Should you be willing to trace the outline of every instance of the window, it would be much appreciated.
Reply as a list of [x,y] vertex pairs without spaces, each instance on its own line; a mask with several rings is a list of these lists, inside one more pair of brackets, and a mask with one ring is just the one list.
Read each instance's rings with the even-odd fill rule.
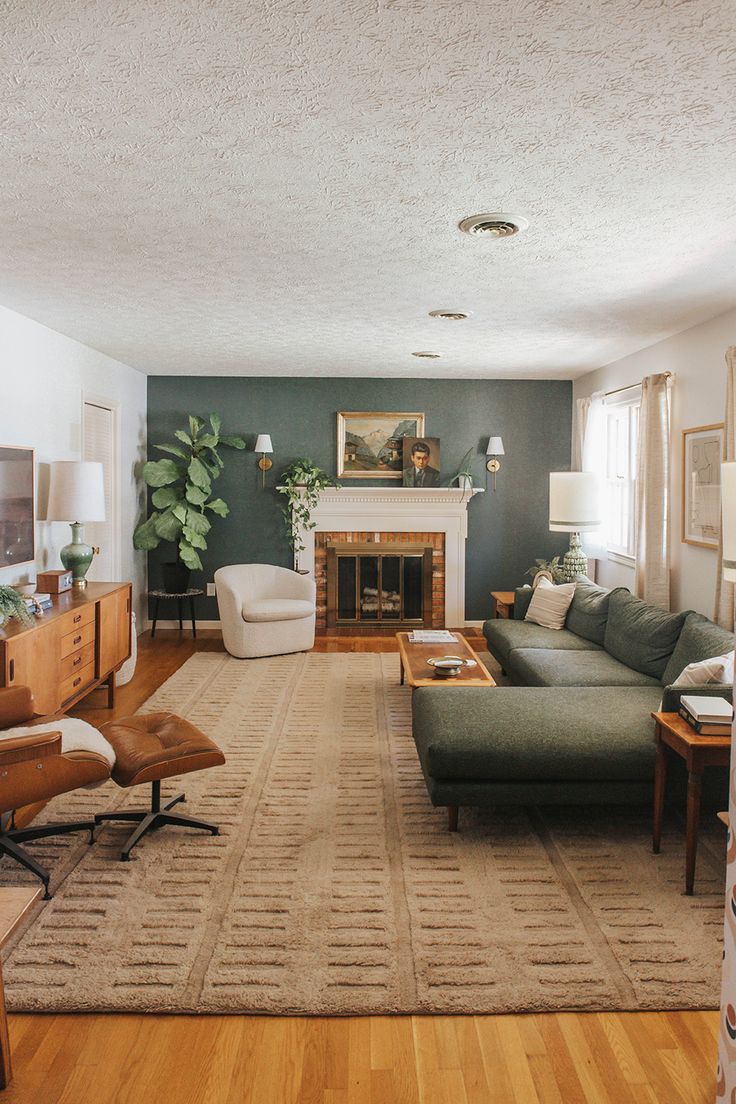
[[606,492],[604,538],[608,552],[615,555],[633,558],[635,553],[634,541],[636,484],[638,453],[638,430],[641,399],[641,388],[635,387],[621,393],[620,399],[606,400],[605,413],[606,435]]

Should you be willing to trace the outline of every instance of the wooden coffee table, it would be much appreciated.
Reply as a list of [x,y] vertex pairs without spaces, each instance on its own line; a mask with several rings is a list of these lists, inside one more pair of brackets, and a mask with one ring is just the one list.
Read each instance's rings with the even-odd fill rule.
[[[396,634],[399,648],[401,684],[405,682],[413,689],[428,686],[496,686],[494,680],[475,652],[460,633],[453,633],[456,643],[424,644],[411,644],[409,632],[400,632]],[[433,675],[431,667],[427,665],[427,659],[448,654],[457,655],[463,658],[475,661],[475,666],[463,668],[457,676],[452,678],[438,678]]]
[[684,760],[688,771],[686,839],[685,895],[693,895],[702,781],[703,770],[708,767],[728,767],[730,763],[731,737],[698,735],[678,713],[652,712],[656,727],[656,756],[653,831],[653,852],[659,854],[667,771],[667,751],[677,754]]

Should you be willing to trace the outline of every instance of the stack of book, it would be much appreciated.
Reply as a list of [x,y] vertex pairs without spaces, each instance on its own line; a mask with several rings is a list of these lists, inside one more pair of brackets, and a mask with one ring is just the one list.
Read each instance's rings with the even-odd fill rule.
[[696,733],[703,735],[730,736],[733,718],[733,707],[725,698],[702,696],[688,696],[682,695],[679,712]]
[[416,644],[456,644],[457,640],[454,634],[446,630],[413,630],[410,634],[409,638],[411,643]]
[[52,596],[48,593],[36,593],[32,595],[24,598],[26,609],[31,613],[42,612],[52,607]]

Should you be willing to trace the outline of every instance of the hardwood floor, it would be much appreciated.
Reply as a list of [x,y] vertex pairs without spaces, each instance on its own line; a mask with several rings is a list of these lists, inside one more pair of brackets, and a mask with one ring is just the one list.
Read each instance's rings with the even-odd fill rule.
[[[603,1013],[534,1015],[325,1018],[300,1017],[112,1015],[11,1015],[15,1076],[14,1084],[2,1094],[3,1104],[344,1104],[714,1104],[718,1013]],[[163,630],[153,642],[147,634],[139,639],[139,664],[134,681],[119,690],[114,714],[104,708],[104,691],[95,692],[75,713],[94,723],[133,712],[195,650],[223,650],[218,634],[205,632],[197,641]],[[393,639],[319,637],[317,648],[322,651],[395,651]]]

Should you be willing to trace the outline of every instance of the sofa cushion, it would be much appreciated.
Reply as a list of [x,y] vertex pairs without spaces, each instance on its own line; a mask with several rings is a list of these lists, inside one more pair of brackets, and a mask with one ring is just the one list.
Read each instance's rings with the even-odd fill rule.
[[511,781],[646,781],[653,778],[655,756],[654,725],[649,713],[659,705],[661,687],[582,688],[571,693],[569,688],[463,687],[419,688],[413,695],[413,735],[425,775],[437,779]]
[[275,622],[293,620],[309,617],[315,613],[315,607],[313,603],[304,600],[279,598],[258,599],[249,599],[243,604],[242,611],[243,619],[248,622]]
[[516,589],[514,593],[514,603],[513,618],[520,620],[524,619],[534,593],[533,588],[528,584]]
[[581,577],[576,580],[575,591],[566,622],[566,628],[580,636],[603,647],[610,599],[612,591],[595,585],[585,577]]
[[675,683],[678,677],[689,664],[702,661],[728,652],[734,649],[734,634],[722,628],[701,614],[694,612],[688,612],[682,631],[662,676],[662,684],[666,686]]
[[504,665],[513,649],[518,647],[575,650],[597,650],[598,646],[565,629],[555,630],[542,627],[525,620],[491,619],[484,624],[483,630],[489,649],[496,659]]
[[669,613],[640,599],[621,588],[611,592],[604,642],[605,649],[610,655],[641,673],[660,679],[674,650],[688,612]]
[[535,589],[524,619],[557,631],[564,627],[567,614],[575,592],[575,583],[573,582],[556,586],[543,577]]
[[569,651],[535,648],[519,648],[512,651],[508,661],[508,671],[518,681],[530,686],[660,686],[657,679],[632,669],[602,650],[588,651]]

